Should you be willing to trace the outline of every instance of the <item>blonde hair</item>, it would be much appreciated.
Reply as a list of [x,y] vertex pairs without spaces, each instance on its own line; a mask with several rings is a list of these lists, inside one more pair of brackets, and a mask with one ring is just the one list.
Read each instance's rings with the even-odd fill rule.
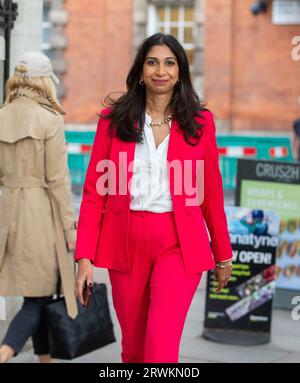
[[56,89],[51,77],[28,77],[27,74],[28,70],[26,66],[21,64],[16,66],[14,73],[8,80],[6,84],[6,97],[5,104],[10,104],[16,96],[14,91],[20,88],[25,88],[30,89],[36,91],[40,95],[44,97],[53,104],[57,103],[60,107],[59,101],[57,99],[57,94]]

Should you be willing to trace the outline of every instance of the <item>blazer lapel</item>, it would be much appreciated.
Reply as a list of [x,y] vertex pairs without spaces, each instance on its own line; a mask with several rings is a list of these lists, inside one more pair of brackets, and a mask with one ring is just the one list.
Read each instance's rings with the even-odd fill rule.
[[178,134],[177,130],[179,129],[178,123],[173,118],[171,125],[169,142],[168,146],[167,157],[167,161],[170,162],[174,159],[175,159],[175,149],[177,145],[178,144],[179,144]]
[[[180,166],[182,170],[183,163],[182,159],[183,161],[185,154],[184,140],[182,132],[178,123],[174,118],[172,122],[169,142],[167,154],[167,158],[168,166],[172,165],[172,161],[175,162],[175,166]],[[174,175],[177,172],[173,170],[168,172],[170,188],[170,193],[174,203]],[[179,178],[180,182],[184,182],[182,181],[180,176]],[[179,184],[180,188],[183,186]]]
[[[118,151],[117,149],[118,160],[117,158],[118,172],[117,183],[119,195],[124,195],[126,199],[128,205],[130,202],[130,198],[131,194],[130,191],[131,179],[133,175],[133,166],[135,154],[136,142],[128,142],[124,141],[114,138],[116,140]],[[137,123],[134,124],[135,128],[137,127]]]

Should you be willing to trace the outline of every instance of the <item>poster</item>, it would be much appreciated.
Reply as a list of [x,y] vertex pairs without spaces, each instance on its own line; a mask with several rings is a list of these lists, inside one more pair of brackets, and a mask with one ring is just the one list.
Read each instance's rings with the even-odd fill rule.
[[[213,292],[217,284],[213,276],[213,271],[208,274],[204,328],[209,329],[217,329],[241,331],[248,334],[261,333],[270,334],[271,326],[272,302],[275,290],[275,264],[276,250],[278,245],[279,219],[278,214],[271,210],[253,209],[225,206],[233,254],[233,264],[232,277],[227,286],[218,293]],[[235,338],[232,332],[230,337]]]
[[277,212],[280,218],[279,243],[277,251],[276,272],[277,277],[276,282],[276,288],[291,290],[300,291],[300,163],[292,163],[268,161],[244,160],[238,160],[236,199],[236,205],[247,207],[254,209],[271,209]]

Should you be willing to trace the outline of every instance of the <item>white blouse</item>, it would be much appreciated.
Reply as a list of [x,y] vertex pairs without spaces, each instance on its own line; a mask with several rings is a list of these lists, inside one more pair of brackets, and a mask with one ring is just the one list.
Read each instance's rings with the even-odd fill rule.
[[[158,213],[163,212],[173,211],[173,206],[170,193],[169,180],[167,170],[167,155],[170,133],[165,138],[156,149],[153,132],[150,125],[151,121],[151,117],[146,112],[145,119],[145,124],[143,134],[144,139],[142,143],[136,143],[134,159],[133,172],[131,187],[131,191],[130,210],[145,210]],[[169,124],[171,129],[171,120]]]

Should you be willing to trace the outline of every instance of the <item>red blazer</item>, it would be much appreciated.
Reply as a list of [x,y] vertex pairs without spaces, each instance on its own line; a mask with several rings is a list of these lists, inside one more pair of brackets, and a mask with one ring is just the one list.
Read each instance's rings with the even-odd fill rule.
[[[174,193],[174,174],[170,171],[170,191],[173,203],[174,215],[176,225],[185,268],[188,274],[198,273],[214,268],[214,260],[219,261],[229,260],[232,256],[232,251],[224,207],[224,201],[222,181],[218,163],[218,152],[216,142],[216,132],[212,112],[205,111],[201,114],[206,118],[198,120],[204,125],[203,134],[198,145],[192,146],[186,142],[178,124],[174,119],[171,126],[167,160],[170,162],[176,159],[180,161],[190,160],[193,166],[193,183],[195,187],[195,166],[196,160],[204,160],[204,199],[201,205],[187,206],[186,199],[192,197],[185,195],[184,189],[182,194]],[[108,130],[110,120],[100,117],[83,189],[83,196],[79,216],[75,256],[75,260],[86,258],[91,260],[95,266],[127,272],[129,268],[127,260],[127,234],[130,203],[130,190],[124,195],[118,192],[120,188],[118,175],[121,171],[117,171],[116,194],[99,195],[96,189],[97,180],[108,170],[96,171],[97,164],[100,160],[109,159],[115,163],[119,170],[119,152],[125,152],[127,158],[121,166],[128,181],[133,176],[132,167],[127,166],[134,160],[135,142],[126,142],[121,140],[114,135],[110,136]],[[109,114],[109,109],[105,109],[102,113]],[[212,242],[212,249],[210,245],[209,234]],[[175,182],[184,182],[180,180]]]

